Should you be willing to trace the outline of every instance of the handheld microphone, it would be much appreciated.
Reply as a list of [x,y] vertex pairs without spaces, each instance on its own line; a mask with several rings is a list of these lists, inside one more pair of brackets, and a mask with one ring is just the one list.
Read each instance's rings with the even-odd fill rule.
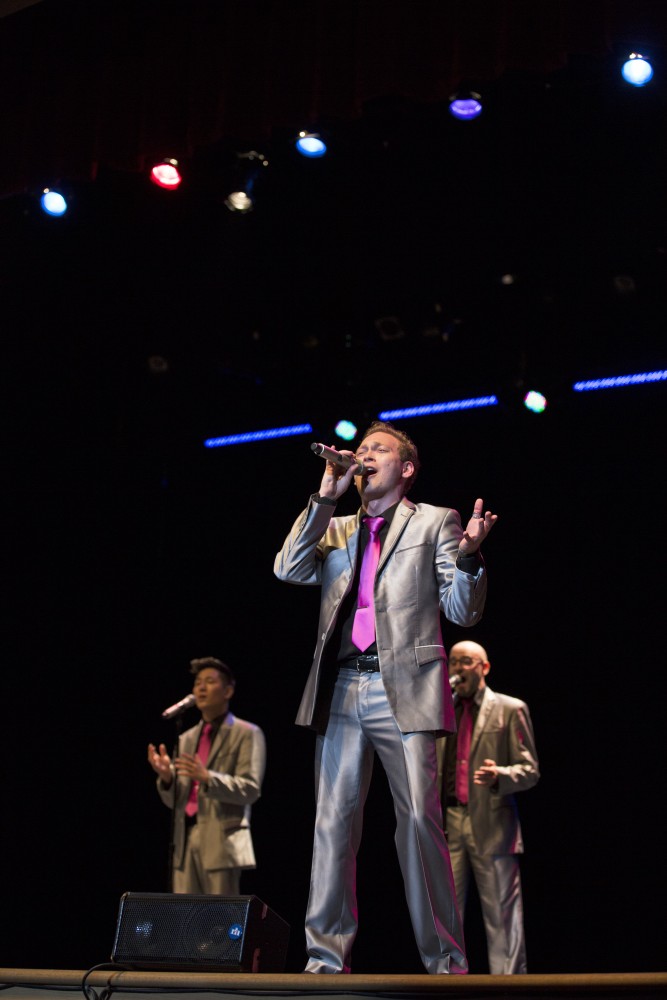
[[462,680],[461,676],[457,674],[454,674],[449,677],[449,682],[452,689],[453,690],[459,682],[463,681]]
[[346,469],[356,465],[357,475],[364,475],[364,467],[353,457],[344,455],[332,448],[330,448],[321,443],[313,442],[310,447],[313,452],[327,461],[337,464]]
[[196,699],[195,695],[191,693],[180,701],[166,709],[162,714],[162,718],[169,720],[177,717],[196,703]]

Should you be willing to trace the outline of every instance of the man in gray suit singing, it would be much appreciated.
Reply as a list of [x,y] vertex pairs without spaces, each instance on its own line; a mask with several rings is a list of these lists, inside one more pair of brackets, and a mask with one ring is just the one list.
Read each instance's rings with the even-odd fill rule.
[[191,660],[191,671],[194,675],[193,694],[201,716],[200,722],[182,734],[175,759],[171,760],[165,745],[148,745],[148,762],[156,773],[158,793],[166,805],[175,810],[172,882],[175,893],[239,895],[241,870],[256,867],[250,827],[251,806],[260,797],[266,759],[265,738],[258,726],[234,716],[229,707],[235,688],[235,678],[228,665],[213,656]]
[[465,639],[450,649],[449,670],[456,693],[455,705],[458,727],[457,737],[439,741],[443,775],[442,783],[447,835],[459,907],[463,914],[472,873],[478,889],[487,939],[489,970],[494,975],[527,973],[519,857],[523,850],[523,840],[514,794],[534,786],[539,779],[539,768],[530,714],[526,702],[491,690],[485,681],[491,666],[484,646]]
[[[440,624],[440,610],[456,625],[471,626],[480,620],[486,593],[486,574],[478,549],[497,519],[478,498],[465,532],[455,509],[410,503],[405,496],[420,469],[417,450],[410,438],[387,422],[371,425],[356,452],[340,453],[356,460],[347,468],[328,460],[320,487],[294,525],[275,561],[275,574],[285,582],[321,586],[320,616],[315,654],[296,722],[316,729],[316,815],[310,891],[306,917],[307,973],[350,973],[351,952],[357,930],[356,857],[361,838],[363,813],[376,752],[388,777],[397,816],[396,843],[412,925],[423,964],[429,973],[466,973],[467,963],[437,787],[436,737],[455,732],[455,718]],[[363,506],[355,515],[335,517],[336,504],[355,478]]]

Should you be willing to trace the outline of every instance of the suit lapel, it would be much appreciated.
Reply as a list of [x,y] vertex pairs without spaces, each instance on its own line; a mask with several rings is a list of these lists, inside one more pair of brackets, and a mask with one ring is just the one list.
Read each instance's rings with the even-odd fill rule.
[[[200,720],[197,726],[181,735],[178,742],[178,746],[179,754],[186,753],[194,755],[198,744],[200,734],[203,727],[203,720]],[[191,780],[181,775],[177,779],[178,784],[182,790],[178,794],[183,797],[182,801],[187,802],[191,785]]]
[[219,727],[215,737],[211,744],[207,761],[207,765],[222,748],[228,739],[234,719],[234,717],[230,711]]
[[388,530],[387,536],[384,543],[378,567],[377,573],[380,573],[415,511],[415,506],[404,497],[397,508]]
[[480,738],[482,733],[486,727],[497,700],[493,691],[487,687],[484,693],[484,697],[477,718],[472,737],[470,754],[471,758]]
[[[353,576],[359,549],[359,545],[361,530],[362,509],[359,509],[354,522],[350,522],[352,529],[346,536],[346,544],[351,570]],[[351,575],[348,585],[352,578]]]
[[[382,550],[376,576],[380,573],[409,521],[416,509],[414,505],[404,497],[398,506],[389,528]],[[353,529],[346,537],[346,543],[351,569],[353,575],[358,555],[363,511],[361,508],[357,513]]]
[[200,734],[203,727],[203,721],[200,720],[197,726],[190,733],[184,733],[179,742],[179,752],[195,754]]

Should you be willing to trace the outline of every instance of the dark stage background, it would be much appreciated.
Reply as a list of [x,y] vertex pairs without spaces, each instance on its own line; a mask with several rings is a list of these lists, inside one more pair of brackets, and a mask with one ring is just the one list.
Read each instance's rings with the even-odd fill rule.
[[[485,619],[470,636],[488,646],[492,687],[526,699],[532,709],[543,778],[520,802],[527,851],[523,864],[529,967],[535,973],[663,970],[664,628],[664,383],[582,394],[571,391],[577,379],[665,369],[665,347],[665,14],[660,4],[494,4],[491,23],[465,4],[309,4],[248,3],[42,4],[0,18],[2,139],[7,150],[0,203],[0,319],[3,346],[5,466],[4,813],[5,903],[2,966],[84,969],[108,959],[123,891],[166,891],[169,816],[157,798],[144,752],[148,741],[174,740],[160,711],[189,691],[191,657],[220,655],[240,677],[233,708],[266,732],[269,756],[264,793],[253,812],[258,868],[242,884],[292,925],[287,972],[301,970],[313,816],[312,735],[292,725],[314,645],[318,594],[275,581],[272,559],[323,470],[307,446],[315,439],[332,442],[335,422],[345,416],[362,428],[383,409],[496,393],[498,407],[398,421],[418,442],[424,466],[413,499],[470,510],[477,495],[501,518],[485,546],[490,584]],[[393,850],[393,812],[379,766],[369,802],[359,868],[360,923],[355,972],[420,973]],[[237,150],[260,147],[270,160],[253,214],[232,216],[217,188]],[[176,194],[156,190],[138,168],[153,153],[170,156],[169,135],[181,146],[187,181]],[[633,91],[618,79],[617,60],[625,45],[649,46],[659,68],[649,88]],[[207,451],[206,437],[306,422],[314,429],[302,437]],[[473,79],[489,102],[479,122],[460,124],[447,115],[447,94],[464,79]],[[38,179],[68,184],[74,209],[63,221],[38,216],[33,197]],[[331,155],[316,163],[298,159],[290,138],[303,123],[327,125]],[[481,919],[471,904],[467,932],[472,972],[487,971]],[[538,417],[521,407],[527,387],[547,392],[548,410]],[[448,647],[464,633],[445,625]]]

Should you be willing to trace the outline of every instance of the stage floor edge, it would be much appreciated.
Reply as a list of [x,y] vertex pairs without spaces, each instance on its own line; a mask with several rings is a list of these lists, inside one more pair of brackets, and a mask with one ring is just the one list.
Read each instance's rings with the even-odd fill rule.
[[[250,995],[319,997],[323,994],[335,994],[341,998],[347,996],[408,997],[429,994],[474,999],[483,997],[510,998],[563,998],[588,996],[602,998],[667,997],[667,972],[553,974],[532,974],[517,976],[468,975],[464,976],[394,975],[335,975],[186,972],[165,972],[98,969],[87,974],[86,985],[94,992],[90,996],[100,998],[101,992],[169,994],[178,991],[181,1000],[191,997],[200,1000],[204,994],[222,994],[243,998]],[[3,1000],[44,1000],[50,990],[62,1000],[80,1000],[86,970],[20,969],[0,969],[0,985],[3,989]]]

